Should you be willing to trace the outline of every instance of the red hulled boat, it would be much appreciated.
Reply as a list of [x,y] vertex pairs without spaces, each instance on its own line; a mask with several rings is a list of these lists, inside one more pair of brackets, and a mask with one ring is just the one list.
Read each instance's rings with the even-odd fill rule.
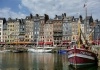
[[73,65],[75,67],[83,67],[89,65],[97,65],[98,63],[97,55],[94,53],[90,51],[85,49],[86,48],[77,48],[76,46],[72,46],[74,47],[67,50],[68,54],[68,59],[71,65]]
[[[80,27],[80,22],[81,24],[80,19],[78,23],[79,25],[78,29],[79,28],[78,30],[80,31],[78,31],[79,35],[79,40],[77,42],[75,41],[72,42],[70,46],[67,50],[68,55],[68,59],[71,65],[75,67],[75,68],[78,67],[82,67],[90,65],[97,65],[98,63],[97,54],[94,52],[93,52],[91,48],[93,46],[88,45],[87,42],[87,40],[85,40],[86,43],[83,45],[81,38],[81,34],[83,34]],[[87,47],[86,48],[86,46],[87,46]],[[87,48],[88,48],[88,49],[87,50]]]

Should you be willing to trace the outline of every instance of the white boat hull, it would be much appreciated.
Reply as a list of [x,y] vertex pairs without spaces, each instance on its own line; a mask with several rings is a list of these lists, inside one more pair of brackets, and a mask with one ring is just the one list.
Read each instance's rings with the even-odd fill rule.
[[36,53],[34,52],[41,53],[45,53],[52,52],[53,48],[52,46],[52,48],[50,47],[46,48],[48,47],[44,48],[36,47],[38,48],[30,48],[29,47],[28,52],[32,52]]

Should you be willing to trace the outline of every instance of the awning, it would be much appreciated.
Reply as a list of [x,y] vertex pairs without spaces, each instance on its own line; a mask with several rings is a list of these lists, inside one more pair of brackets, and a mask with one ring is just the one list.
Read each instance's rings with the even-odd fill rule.
[[33,44],[33,42],[10,42],[12,43],[8,43],[11,44]]
[[0,44],[5,44],[5,42],[0,42]]
[[46,42],[43,44],[48,45],[53,45],[53,42]]
[[45,43],[41,41],[42,42],[38,42],[38,45],[43,45]]
[[61,42],[70,42],[70,40],[64,40]]
[[70,41],[69,40],[65,40],[60,43],[62,44],[69,44]]
[[64,42],[62,43],[63,45],[66,44],[68,45],[70,43]]

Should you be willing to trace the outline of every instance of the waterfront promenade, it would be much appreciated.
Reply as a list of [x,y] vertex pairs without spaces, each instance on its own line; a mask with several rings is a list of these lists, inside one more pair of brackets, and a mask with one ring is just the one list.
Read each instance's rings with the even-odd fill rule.
[[[9,45],[1,47],[0,46],[0,50],[6,50],[4,49],[12,51],[16,49],[20,51],[27,52],[28,48],[36,48],[36,46],[28,45],[29,46],[23,45],[18,45],[20,46],[14,45]],[[58,51],[59,50],[63,49],[67,49],[67,47],[60,46],[56,46],[52,51],[53,53]],[[43,48],[42,46],[41,48]]]

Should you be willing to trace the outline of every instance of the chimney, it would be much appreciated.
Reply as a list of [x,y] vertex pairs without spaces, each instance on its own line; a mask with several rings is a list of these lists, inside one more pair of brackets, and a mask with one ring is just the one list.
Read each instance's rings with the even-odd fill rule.
[[82,23],[82,16],[80,14],[79,18]]
[[33,16],[30,12],[30,17],[33,18]]
[[38,13],[37,15],[36,13],[36,17],[39,17]]
[[47,14],[43,14],[45,15],[45,24],[48,19],[49,21],[49,16]]
[[66,17],[66,13],[64,13],[64,17]]

